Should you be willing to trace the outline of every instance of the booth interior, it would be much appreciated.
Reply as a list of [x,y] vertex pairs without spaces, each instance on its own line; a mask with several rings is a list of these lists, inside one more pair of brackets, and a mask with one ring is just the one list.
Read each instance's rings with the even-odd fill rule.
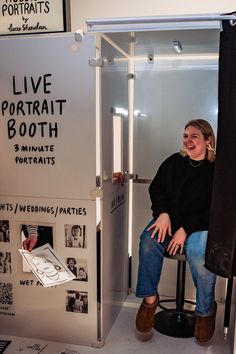
[[[168,156],[182,148],[182,137],[185,124],[191,119],[200,118],[206,119],[212,126],[217,137],[218,91],[218,74],[219,46],[221,26],[219,22],[215,23],[202,23],[198,26],[191,22],[186,25],[168,23],[151,29],[128,31],[124,28],[121,32],[117,30],[109,31],[108,27],[102,35],[102,57],[104,61],[104,67],[102,71],[102,81],[107,69],[116,71],[119,64],[122,65],[128,58],[128,69],[127,76],[129,83],[129,108],[131,112],[129,119],[129,204],[129,254],[131,262],[130,275],[130,293],[134,295],[137,277],[139,237],[143,229],[152,218],[148,187],[161,162]],[[159,289],[160,296],[166,298],[176,298],[176,274],[177,262],[170,259],[165,259],[163,273],[165,277],[161,278]],[[224,303],[226,295],[227,279],[218,277],[216,287],[216,301]],[[187,268],[185,287],[185,298],[189,300],[195,300],[195,290],[188,267]],[[116,83],[114,80],[110,86],[103,87],[104,105],[107,105],[106,97],[110,90],[116,90]],[[234,311],[232,310],[230,322],[234,324]],[[124,116],[129,113],[123,108]],[[234,336],[233,324],[231,335]],[[222,326],[225,319],[221,318]],[[232,293],[235,294],[235,286]]]
[[[151,31],[139,31],[131,33],[106,33],[102,53],[104,60],[104,73],[109,65],[115,71],[116,63],[124,61],[124,56],[111,48],[106,42],[107,37],[117,46],[127,53],[128,60],[133,61],[133,77],[127,79],[134,81],[133,96],[133,138],[133,146],[129,147],[131,154],[131,170],[128,171],[134,176],[132,180],[132,217],[129,221],[132,228],[132,242],[129,249],[132,259],[132,274],[131,289],[135,290],[138,262],[138,246],[140,233],[151,217],[151,212],[148,187],[160,163],[168,156],[174,152],[180,151],[184,126],[190,119],[201,118],[208,120],[217,135],[218,91],[218,69],[220,28],[208,28],[188,29],[174,29]],[[173,284],[175,284],[175,262],[167,261],[168,282],[161,282],[160,293],[167,296],[173,295]],[[223,301],[225,294],[225,279],[218,279],[217,290],[217,301]],[[194,298],[194,292],[189,273],[186,288],[186,298]],[[104,87],[104,104],[106,105],[107,91],[117,88],[114,80],[112,87]],[[102,69],[102,79],[104,74]]]

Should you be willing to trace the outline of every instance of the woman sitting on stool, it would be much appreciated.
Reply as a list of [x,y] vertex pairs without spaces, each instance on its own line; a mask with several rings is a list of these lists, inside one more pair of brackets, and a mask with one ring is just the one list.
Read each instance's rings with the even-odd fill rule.
[[136,329],[143,334],[150,334],[154,323],[154,315],[158,304],[159,298],[157,290],[160,278],[165,250],[171,254],[185,251],[196,290],[196,322],[194,335],[197,341],[202,342],[208,341],[214,335],[216,313],[215,290],[216,275],[210,272],[204,267],[205,261],[205,253],[208,230],[214,170],[215,150],[215,137],[212,128],[208,122],[202,119],[191,120],[186,124],[183,136],[183,151],[174,154],[167,158],[161,165],[149,188],[150,197],[152,203],[153,219],[144,230],[140,238],[138,279],[137,283],[136,296],[143,298],[136,320]]

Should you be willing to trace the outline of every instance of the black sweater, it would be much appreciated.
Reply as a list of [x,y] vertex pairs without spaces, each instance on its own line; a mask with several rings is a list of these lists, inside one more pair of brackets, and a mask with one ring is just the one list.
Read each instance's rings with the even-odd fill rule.
[[199,162],[191,160],[192,164],[196,164],[196,168],[191,165],[188,156],[183,157],[179,153],[175,153],[166,159],[159,168],[149,188],[149,191],[152,204],[153,218],[157,219],[160,213],[165,212],[169,214],[172,227],[172,234],[181,227],[183,227],[188,236],[195,231],[208,230],[213,178],[214,168],[215,163],[204,160],[199,166]]

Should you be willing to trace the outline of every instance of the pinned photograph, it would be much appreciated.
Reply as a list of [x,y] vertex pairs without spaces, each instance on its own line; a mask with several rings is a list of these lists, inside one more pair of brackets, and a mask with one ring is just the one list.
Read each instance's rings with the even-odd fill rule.
[[68,247],[83,248],[87,248],[86,228],[86,226],[84,225],[65,225],[65,246]]
[[46,243],[46,245],[34,249],[30,252],[25,250],[19,249],[19,251],[29,267],[44,287],[54,286],[73,280],[75,276],[68,268],[58,257],[50,245]]
[[10,238],[9,221],[7,220],[0,220],[0,242],[10,242]]
[[87,282],[88,280],[88,273],[87,260],[85,259],[73,258],[75,257],[70,257],[66,259],[67,266],[70,271],[75,275],[76,279],[73,280],[83,281]]
[[77,291],[67,290],[66,307],[66,311],[70,312],[79,313],[83,313],[87,314],[88,312],[88,294],[87,292]]
[[11,253],[9,252],[0,252],[0,273],[10,273],[12,272],[11,265]]

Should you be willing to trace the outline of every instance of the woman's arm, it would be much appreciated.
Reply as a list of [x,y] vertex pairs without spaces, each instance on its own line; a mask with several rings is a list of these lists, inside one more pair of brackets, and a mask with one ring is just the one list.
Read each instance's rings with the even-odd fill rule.
[[153,214],[154,219],[157,219],[161,213],[165,213],[170,214],[170,204],[166,189],[166,182],[169,171],[167,160],[165,160],[161,165],[158,170],[154,178],[149,187],[149,191],[151,202],[152,203],[151,207]]
[[38,236],[38,226],[34,225],[27,225],[28,235],[28,236],[23,242],[23,249],[30,251],[34,248],[37,242]]

